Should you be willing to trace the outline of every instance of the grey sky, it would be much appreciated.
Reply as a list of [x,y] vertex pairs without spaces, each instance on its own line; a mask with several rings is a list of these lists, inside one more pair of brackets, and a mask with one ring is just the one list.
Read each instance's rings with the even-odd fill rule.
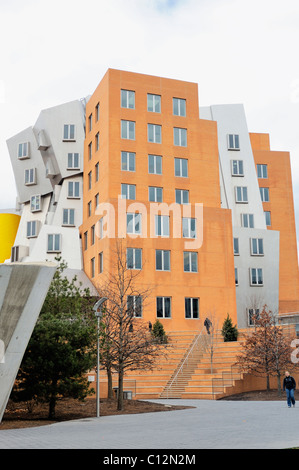
[[225,103],[244,103],[250,132],[270,132],[272,150],[291,151],[294,195],[298,233],[299,229],[299,65],[296,48],[299,43],[299,0],[289,0],[283,3],[277,0],[87,0],[9,0],[0,0],[0,152],[2,165],[0,177],[0,209],[14,206],[16,193],[12,170],[6,146],[6,139],[33,124],[42,109],[91,94],[109,67],[195,82],[199,84],[200,102],[202,106]]

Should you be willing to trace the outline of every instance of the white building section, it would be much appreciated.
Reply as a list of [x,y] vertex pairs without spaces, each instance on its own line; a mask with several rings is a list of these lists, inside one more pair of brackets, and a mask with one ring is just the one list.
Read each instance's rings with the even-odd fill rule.
[[[85,131],[85,111],[86,99],[77,100],[44,110],[40,114],[34,126],[23,131],[8,140],[7,143],[17,186],[19,204],[21,211],[21,220],[12,251],[11,261],[37,262],[46,261],[54,261],[59,254],[67,264],[70,271],[80,274],[81,280],[83,271],[81,242],[78,228],[82,224],[83,158]],[[85,275],[85,285],[91,286],[90,282]]]

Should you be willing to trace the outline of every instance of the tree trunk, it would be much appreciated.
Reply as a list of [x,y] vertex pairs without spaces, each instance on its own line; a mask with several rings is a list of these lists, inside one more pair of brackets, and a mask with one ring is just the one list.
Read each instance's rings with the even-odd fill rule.
[[280,396],[281,398],[282,394],[281,381],[281,376],[279,371],[277,374],[277,380],[278,392],[278,396]]
[[124,371],[122,367],[121,367],[119,371],[118,384],[118,403],[117,410],[122,411],[123,409],[123,385]]
[[51,395],[49,402],[49,413],[48,418],[52,420],[53,418],[54,420],[55,414],[56,398],[54,395]]
[[113,397],[113,393],[112,376],[112,372],[110,366],[107,370],[108,386],[108,399],[112,399]]

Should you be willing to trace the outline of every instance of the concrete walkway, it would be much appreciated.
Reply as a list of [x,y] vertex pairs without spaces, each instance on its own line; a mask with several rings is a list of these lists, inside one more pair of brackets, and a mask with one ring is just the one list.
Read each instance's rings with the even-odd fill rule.
[[90,418],[34,428],[0,431],[0,449],[165,449],[185,450],[190,449],[281,449],[299,446],[299,407],[289,409],[284,401],[221,401],[199,400],[152,400],[163,404],[195,406],[194,409],[131,415],[110,416],[97,418]]

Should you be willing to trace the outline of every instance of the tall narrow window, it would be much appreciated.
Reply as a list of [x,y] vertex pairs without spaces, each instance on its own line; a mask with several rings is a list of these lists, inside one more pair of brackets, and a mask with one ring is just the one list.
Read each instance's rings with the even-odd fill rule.
[[175,146],[179,146],[186,147],[187,145],[187,129],[181,128],[174,128],[174,144]]
[[74,209],[70,209],[66,208],[68,209],[63,209],[63,225],[70,226],[74,226],[75,224],[75,211]]
[[135,200],[136,198],[136,186],[131,184],[121,184],[121,195],[122,199],[126,199]]
[[140,213],[127,213],[127,233],[130,234],[137,234],[137,235],[141,234],[141,217],[142,217]]
[[186,115],[186,100],[184,99],[177,98],[173,98],[173,114],[177,116],[180,116],[185,117]]
[[238,255],[240,254],[239,249],[239,240],[238,238],[234,238],[233,241],[234,251],[234,255]]
[[194,273],[198,272],[197,257],[197,253],[195,252],[184,252],[184,272],[190,272]]
[[29,158],[29,142],[24,142],[26,143],[20,143],[18,146],[18,158],[20,159],[24,159]]
[[68,162],[67,169],[71,170],[75,169],[79,169],[80,168],[80,164],[79,153],[68,153]]
[[94,278],[95,276],[95,260],[94,256],[91,260],[91,277]]
[[95,166],[95,181],[96,183],[99,179],[99,162],[97,162]]
[[183,238],[193,238],[195,239],[197,234],[196,231],[196,219],[194,218],[184,218],[183,216],[183,228],[182,226],[183,232]]
[[41,195],[33,195],[35,196],[31,196],[30,203],[30,208],[31,212],[37,212],[42,210],[41,203]]
[[177,204],[188,204],[189,202],[189,192],[188,190],[184,190],[176,189],[175,192],[175,200]]
[[170,271],[170,251],[168,250],[156,250],[156,270],[159,271]]
[[122,108],[135,109],[135,92],[130,90],[121,90],[121,106]]
[[121,154],[121,170],[123,171],[127,171],[134,172],[135,170],[135,157],[136,157],[135,153],[122,151]]
[[157,215],[155,215],[155,235],[158,236],[165,237],[169,237],[169,216]]
[[235,285],[238,286],[239,284],[238,270],[239,269],[235,267]]
[[63,136],[63,140],[66,141],[74,141],[75,139],[75,125],[73,124],[66,124],[64,125]]
[[37,227],[38,221],[34,220],[35,221],[28,221],[27,224],[27,238],[30,238],[37,237]]
[[100,146],[100,136],[99,132],[98,132],[95,137],[95,151],[98,151]]
[[188,319],[198,319],[199,317],[199,299],[197,298],[185,298],[185,318]]
[[139,318],[142,317],[142,297],[140,296],[135,296],[129,295],[131,296],[127,296],[127,312],[128,316],[135,317]]
[[99,267],[98,267],[100,275],[103,271],[103,252],[100,252],[99,255]]
[[171,316],[171,297],[157,297],[156,300],[156,310],[157,318],[170,318]]
[[251,255],[254,256],[260,256],[264,255],[264,251],[263,240],[262,238],[252,238],[251,241]]
[[26,169],[25,172],[25,185],[31,185],[36,184],[36,169],[34,168],[30,168],[32,169]]
[[229,134],[228,137],[228,150],[240,150],[240,146],[239,135],[235,134]]
[[175,176],[182,177],[188,177],[188,161],[187,159],[175,158]]
[[161,125],[153,124],[148,124],[148,142],[161,144],[162,142],[162,127]]
[[260,193],[262,202],[269,202],[270,198],[269,200],[269,188],[265,187],[261,187],[260,189]]
[[248,191],[246,186],[242,187],[243,186],[238,186],[236,187],[235,188],[235,198],[237,203],[248,203]]
[[61,235],[59,234],[48,234],[48,238],[47,251],[50,252],[60,252],[61,250]]
[[100,115],[100,103],[97,103],[97,104],[95,108],[95,117],[96,123],[99,119]]
[[272,225],[271,218],[271,213],[270,211],[266,211],[264,212],[265,216],[266,226],[270,226]]
[[249,228],[254,228],[254,215],[252,214],[241,214],[241,223],[242,227]]
[[89,133],[92,129],[92,114],[90,114],[88,118],[88,121]]
[[131,140],[135,140],[135,122],[133,121],[122,120],[121,123],[121,138],[124,139]]
[[268,177],[268,169],[266,164],[257,164],[257,174],[258,178],[263,179],[267,179]]
[[263,270],[260,268],[251,268],[250,271],[250,282],[251,286],[262,286],[263,284]]
[[80,196],[80,184],[79,182],[69,181],[68,184],[68,198],[79,198]]
[[148,94],[147,97],[147,109],[149,112],[153,112],[160,113],[161,111],[161,97],[160,95]]
[[162,173],[162,156],[154,155],[148,155],[148,164],[149,172],[150,174],[154,174],[161,175]]
[[163,188],[159,187],[149,187],[149,201],[152,202],[163,202]]
[[232,160],[231,163],[232,176],[244,176],[244,169],[243,160]]
[[127,267],[128,269],[132,269],[141,270],[142,268],[142,249],[136,248],[127,248]]

